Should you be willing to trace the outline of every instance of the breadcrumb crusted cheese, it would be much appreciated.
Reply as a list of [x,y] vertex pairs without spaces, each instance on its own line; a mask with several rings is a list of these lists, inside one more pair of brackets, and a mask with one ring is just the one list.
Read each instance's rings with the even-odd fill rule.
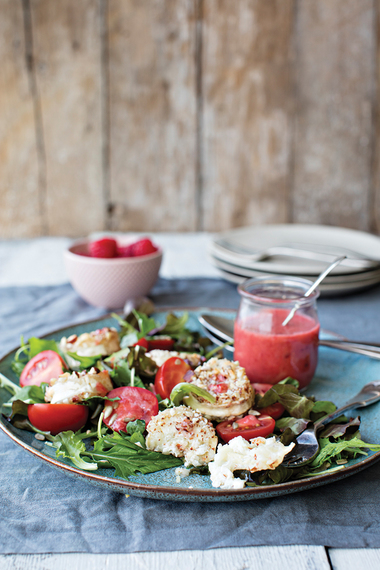
[[107,393],[113,389],[112,383],[108,371],[100,371],[95,368],[91,368],[89,372],[84,371],[79,373],[75,371],[71,373],[67,372],[61,375],[57,378],[51,380],[50,385],[46,390],[45,397],[45,401],[54,404],[63,403],[68,404],[81,402],[89,397],[100,396],[104,397]]
[[229,419],[241,415],[251,408],[254,401],[254,391],[243,367],[240,366],[238,362],[233,362],[226,359],[212,358],[196,369],[188,382],[206,390],[215,397],[215,403],[211,404],[199,396],[191,395],[183,400],[185,403],[195,408],[208,418],[214,420]]
[[195,353],[191,353],[171,351],[156,349],[146,352],[146,356],[150,357],[156,364],[159,367],[171,357],[177,357],[182,359],[188,362],[191,367],[196,367],[201,363],[202,359],[201,355]]
[[257,437],[248,442],[240,436],[238,436],[225,445],[219,445],[214,460],[209,465],[211,480],[213,487],[218,487],[226,489],[237,489],[245,487],[245,480],[233,477],[233,472],[240,469],[252,472],[267,470],[272,470],[281,464],[286,454],[296,445],[292,442],[289,446],[285,446],[274,437],[266,439],[262,437]]
[[214,428],[211,423],[199,413],[185,406],[179,406],[179,407],[166,409],[151,419],[147,426],[148,435],[146,439],[146,443],[147,449],[165,454],[171,454],[177,457],[184,457],[185,463],[185,467],[192,466],[197,467],[209,463],[214,457],[218,440]]
[[60,342],[60,347],[63,352],[73,352],[81,356],[96,356],[98,355],[107,356],[120,350],[120,345],[118,332],[113,328],[105,327],[88,333],[84,333],[79,336],[73,335],[67,338],[63,337]]

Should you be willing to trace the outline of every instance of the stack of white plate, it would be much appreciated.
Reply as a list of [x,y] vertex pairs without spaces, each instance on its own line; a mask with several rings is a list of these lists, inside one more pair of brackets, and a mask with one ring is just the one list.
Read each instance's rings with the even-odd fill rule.
[[360,291],[380,283],[380,238],[364,232],[337,227],[313,225],[284,224],[244,227],[216,234],[211,242],[209,251],[212,263],[217,267],[221,275],[230,282],[239,283],[248,278],[266,275],[291,275],[305,278],[312,281],[338,256],[346,255],[348,257],[328,275],[320,286],[321,294],[332,295]]

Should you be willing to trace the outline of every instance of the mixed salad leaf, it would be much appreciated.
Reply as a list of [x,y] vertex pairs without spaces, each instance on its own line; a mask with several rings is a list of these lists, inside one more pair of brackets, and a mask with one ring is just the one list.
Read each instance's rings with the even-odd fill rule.
[[[85,427],[75,433],[70,430],[53,435],[34,428],[28,420],[28,405],[44,403],[47,384],[19,387],[0,373],[0,387],[7,389],[11,397],[3,407],[3,414],[17,427],[39,433],[56,452],[57,457],[69,460],[80,469],[92,471],[103,468],[113,468],[116,476],[126,479],[136,473],[149,473],[183,465],[183,459],[148,450],[145,444],[145,421],[138,420],[127,423],[126,432],[111,432],[102,423],[105,397],[93,397],[82,403],[90,408],[89,419]],[[151,389],[158,368],[156,364],[147,354],[147,348],[135,344],[142,339],[149,341],[159,338],[168,338],[172,341],[172,350],[198,353],[206,360],[221,348],[205,352],[212,341],[187,327],[188,313],[178,316],[169,312],[164,323],[159,324],[150,316],[134,309],[124,318],[118,315],[113,315],[120,327],[119,333],[121,350],[107,357],[97,356],[80,356],[72,351],[67,354],[79,363],[79,369],[85,371],[95,366],[100,370],[108,370],[113,384],[117,388],[127,386]],[[280,465],[275,469],[257,472],[235,471],[234,475],[243,478],[248,486],[271,485],[342,469],[350,459],[366,454],[366,450],[380,451],[380,446],[363,442],[360,437],[360,417],[350,418],[342,416],[327,424],[319,433],[320,451],[312,463],[293,469]],[[297,379],[288,378],[270,388],[264,395],[255,394],[255,409],[259,411],[275,404],[281,404],[286,411],[275,423],[274,434],[285,446],[292,442],[307,426],[337,409],[331,401],[318,401],[299,392]],[[30,360],[42,351],[51,350],[58,353],[66,363],[65,357],[56,341],[31,337],[26,344],[22,338],[20,349],[16,352],[12,366],[13,371],[19,375]],[[190,392],[211,402],[215,400],[211,394],[196,386],[183,382],[173,388],[170,398],[163,399],[157,396],[160,410],[178,406]],[[208,474],[207,465],[191,471],[201,474]]]

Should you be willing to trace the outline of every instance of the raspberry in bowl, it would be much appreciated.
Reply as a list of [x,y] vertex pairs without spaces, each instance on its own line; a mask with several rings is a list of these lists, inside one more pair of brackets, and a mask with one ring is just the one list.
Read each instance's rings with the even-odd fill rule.
[[66,269],[70,283],[80,296],[90,304],[108,309],[122,309],[127,301],[147,295],[157,280],[162,260],[162,250],[148,238],[135,239],[103,237],[96,240],[83,240],[75,242],[64,253]]

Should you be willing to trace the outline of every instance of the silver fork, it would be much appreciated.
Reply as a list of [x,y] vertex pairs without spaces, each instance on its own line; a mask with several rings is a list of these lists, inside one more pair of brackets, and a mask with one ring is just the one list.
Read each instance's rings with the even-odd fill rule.
[[296,445],[285,458],[282,465],[288,468],[297,468],[311,462],[317,456],[319,449],[319,444],[317,438],[317,432],[324,426],[347,411],[356,408],[366,407],[380,400],[380,381],[374,381],[365,385],[357,395],[352,398],[343,406],[332,413],[323,417],[301,433],[295,440]]

